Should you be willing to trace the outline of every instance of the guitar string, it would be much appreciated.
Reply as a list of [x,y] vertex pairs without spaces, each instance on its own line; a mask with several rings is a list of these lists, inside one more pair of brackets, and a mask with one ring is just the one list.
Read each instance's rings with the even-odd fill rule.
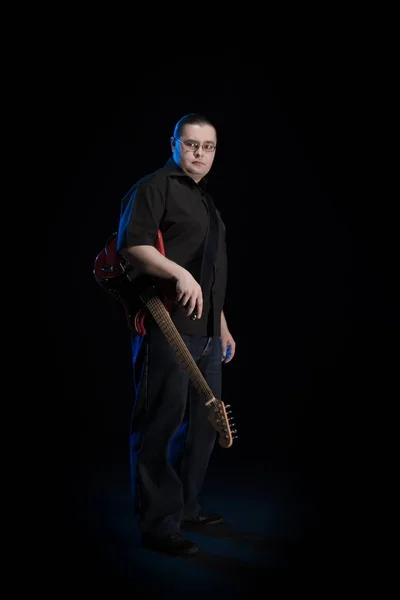
[[[201,373],[186,345],[180,337],[173,330],[172,322],[167,322],[163,321],[162,326],[163,332],[166,336],[168,340],[173,345],[174,349],[179,348],[185,355],[186,359],[189,363],[189,367],[193,374],[197,375],[196,383],[196,387],[206,395],[208,399],[213,401],[215,404],[216,400],[212,391],[207,384],[203,382]],[[155,317],[162,317],[163,309],[159,308],[153,299],[148,302],[148,305]],[[169,311],[166,311],[167,318],[170,319]]]

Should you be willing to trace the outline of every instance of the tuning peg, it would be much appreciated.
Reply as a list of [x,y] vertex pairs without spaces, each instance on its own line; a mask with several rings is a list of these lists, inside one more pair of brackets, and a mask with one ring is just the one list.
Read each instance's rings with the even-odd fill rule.
[[232,435],[233,434],[236,434],[237,432],[237,430],[235,429],[233,430],[231,430]]

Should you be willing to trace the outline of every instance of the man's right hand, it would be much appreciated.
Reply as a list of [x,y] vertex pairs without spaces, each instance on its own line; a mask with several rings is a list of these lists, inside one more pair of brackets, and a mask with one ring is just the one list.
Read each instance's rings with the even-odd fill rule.
[[191,274],[187,270],[160,253],[155,247],[148,245],[142,245],[123,249],[121,253],[135,268],[140,273],[147,274],[154,277],[166,280],[167,287],[170,288],[170,284],[175,286],[174,293],[171,288],[171,302],[175,293],[175,300],[180,306],[185,306],[188,316],[196,315],[196,318],[201,318],[203,307],[203,300],[201,287]]
[[199,284],[194,278],[186,269],[182,268],[176,280],[176,302],[181,306],[185,306],[188,316],[195,315],[197,319],[201,318],[203,307],[203,299],[201,286]]

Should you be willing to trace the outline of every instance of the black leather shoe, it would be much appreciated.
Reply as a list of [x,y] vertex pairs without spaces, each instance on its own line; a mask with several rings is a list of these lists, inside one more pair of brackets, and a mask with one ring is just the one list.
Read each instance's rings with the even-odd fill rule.
[[162,536],[154,536],[143,532],[142,536],[141,547],[147,549],[163,553],[166,553],[176,555],[185,555],[197,553],[199,549],[197,545],[191,541],[186,539],[181,533],[166,534]]
[[213,525],[221,523],[223,521],[223,517],[221,515],[213,513],[214,514],[207,514],[201,511],[197,516],[193,517],[183,517],[183,524],[198,525]]

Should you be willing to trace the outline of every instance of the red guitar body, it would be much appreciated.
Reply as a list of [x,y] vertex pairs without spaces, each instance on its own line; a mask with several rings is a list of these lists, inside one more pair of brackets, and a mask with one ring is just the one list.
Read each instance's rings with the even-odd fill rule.
[[[128,327],[131,331],[139,335],[146,335],[145,323],[147,315],[147,311],[140,299],[140,293],[149,283],[150,278],[146,276],[137,276],[133,267],[117,252],[117,234],[115,231],[108,239],[105,246],[97,256],[94,263],[93,273],[96,280],[100,286],[114,297],[122,304],[125,314]],[[165,250],[162,235],[158,230],[155,246],[158,251],[165,256]],[[163,304],[168,308],[170,305],[167,301]],[[155,285],[153,279],[151,284]]]

